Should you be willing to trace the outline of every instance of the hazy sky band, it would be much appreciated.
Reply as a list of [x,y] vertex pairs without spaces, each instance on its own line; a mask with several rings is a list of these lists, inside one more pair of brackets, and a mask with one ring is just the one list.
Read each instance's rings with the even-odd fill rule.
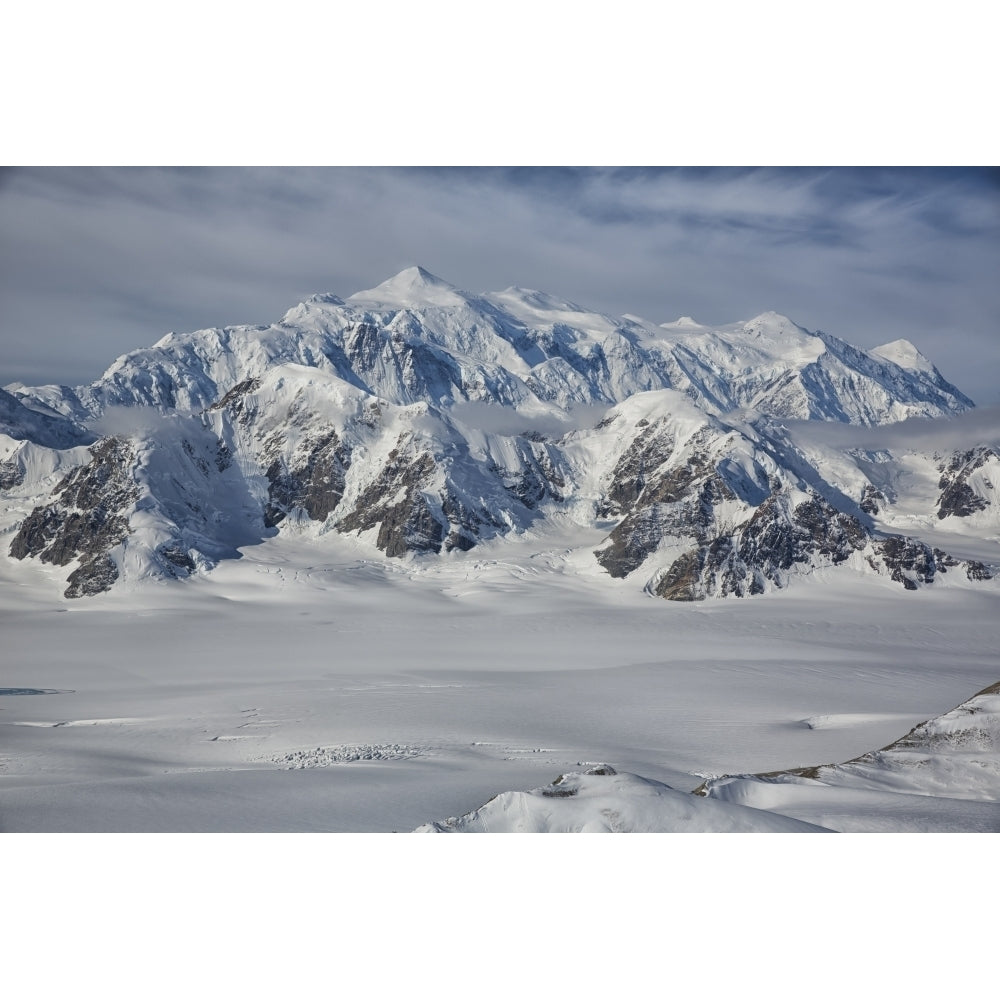
[[953,168],[436,168],[18,168],[0,174],[0,383],[91,382],[121,353],[151,344],[167,331],[274,321],[304,296],[324,290],[347,296],[416,263],[469,292],[499,290],[512,284],[542,289],[614,316],[630,312],[660,323],[688,314],[709,325],[747,319],[770,308],[866,348],[905,336],[932,359],[950,380],[982,405],[1000,401],[996,375],[1000,370],[1000,170]]

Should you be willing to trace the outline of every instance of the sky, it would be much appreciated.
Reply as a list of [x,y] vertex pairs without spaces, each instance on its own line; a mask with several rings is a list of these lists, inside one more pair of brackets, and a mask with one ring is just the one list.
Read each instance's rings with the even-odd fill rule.
[[820,329],[866,348],[905,337],[937,364],[943,374],[980,404],[1000,402],[1000,170],[947,168],[656,169],[518,168],[64,168],[7,168],[0,175],[0,382],[83,384],[96,378],[119,354],[152,344],[166,332],[275,321],[305,296],[319,291],[348,296],[417,263],[464,291],[498,291],[512,285],[540,289],[612,315],[634,314],[659,323],[688,315],[705,324],[728,324],[773,309],[809,329]]

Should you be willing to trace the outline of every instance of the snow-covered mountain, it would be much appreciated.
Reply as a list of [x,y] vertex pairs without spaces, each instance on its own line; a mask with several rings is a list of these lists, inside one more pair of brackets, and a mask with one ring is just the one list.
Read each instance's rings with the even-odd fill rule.
[[[673,600],[750,595],[786,585],[793,576],[840,567],[915,590],[932,582],[972,586],[993,576],[974,540],[996,540],[999,514],[993,495],[1000,440],[976,440],[950,454],[886,454],[811,445],[791,421],[876,427],[914,418],[947,418],[974,405],[905,340],[865,352],[825,333],[812,333],[774,313],[715,329],[685,319],[660,326],[632,316],[614,319],[536,291],[515,288],[482,296],[464,293],[420,268],[410,268],[375,288],[349,296],[315,295],[269,326],[243,326],[167,335],[152,347],[126,354],[87,387],[9,385],[0,396],[0,475],[8,556],[67,568],[67,598],[101,593],[116,583],[196,574],[278,532],[305,532],[320,546],[353,537],[374,556],[451,558],[506,536],[536,539],[543,548],[550,526],[578,527],[582,538],[604,528],[604,540],[580,552],[591,569]],[[958,557],[941,544],[951,531],[964,541]],[[932,468],[938,476],[937,497],[926,490]]]

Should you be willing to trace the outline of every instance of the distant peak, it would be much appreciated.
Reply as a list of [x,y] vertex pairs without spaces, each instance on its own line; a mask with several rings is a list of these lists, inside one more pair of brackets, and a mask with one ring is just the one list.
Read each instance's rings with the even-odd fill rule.
[[682,316],[671,322],[660,324],[661,328],[674,329],[689,329],[702,328],[702,324],[698,323],[691,316]]
[[421,266],[417,265],[407,268],[371,289],[358,292],[348,298],[348,302],[372,302],[393,305],[428,304],[454,304],[462,298],[456,288]]
[[583,313],[587,311],[577,304],[539,290],[514,285],[507,288],[503,291],[494,295],[495,298],[511,302],[519,302],[532,308],[544,311],[563,311]]
[[911,371],[930,372],[934,371],[934,365],[907,339],[901,338],[889,343],[873,348],[869,353],[891,362],[904,369]]
[[746,322],[747,327],[753,325],[774,327],[783,326],[790,326],[797,327],[797,325],[786,316],[771,310],[764,312]]
[[446,282],[418,264],[404,269],[388,281],[393,282],[404,282],[412,284],[426,284],[440,286],[452,287]]

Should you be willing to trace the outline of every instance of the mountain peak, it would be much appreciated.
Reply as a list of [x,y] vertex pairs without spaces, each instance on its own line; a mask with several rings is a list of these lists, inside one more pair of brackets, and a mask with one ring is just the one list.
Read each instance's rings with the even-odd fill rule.
[[701,324],[696,321],[691,317],[684,315],[673,321],[660,324],[661,328],[668,329],[699,329],[703,328]]
[[424,305],[456,305],[464,300],[456,288],[419,265],[408,267],[371,289],[357,292],[345,300],[350,303],[371,303],[395,306]]
[[909,341],[902,338],[889,343],[871,349],[869,353],[891,362],[905,370],[930,373],[934,371],[934,365]]
[[420,265],[415,265],[404,269],[392,278],[388,279],[389,282],[397,283],[401,282],[413,285],[426,285],[451,288],[452,286]]
[[765,329],[775,331],[782,331],[788,329],[792,329],[802,332],[807,332],[783,314],[771,310],[762,313],[747,321],[744,325],[747,329]]

